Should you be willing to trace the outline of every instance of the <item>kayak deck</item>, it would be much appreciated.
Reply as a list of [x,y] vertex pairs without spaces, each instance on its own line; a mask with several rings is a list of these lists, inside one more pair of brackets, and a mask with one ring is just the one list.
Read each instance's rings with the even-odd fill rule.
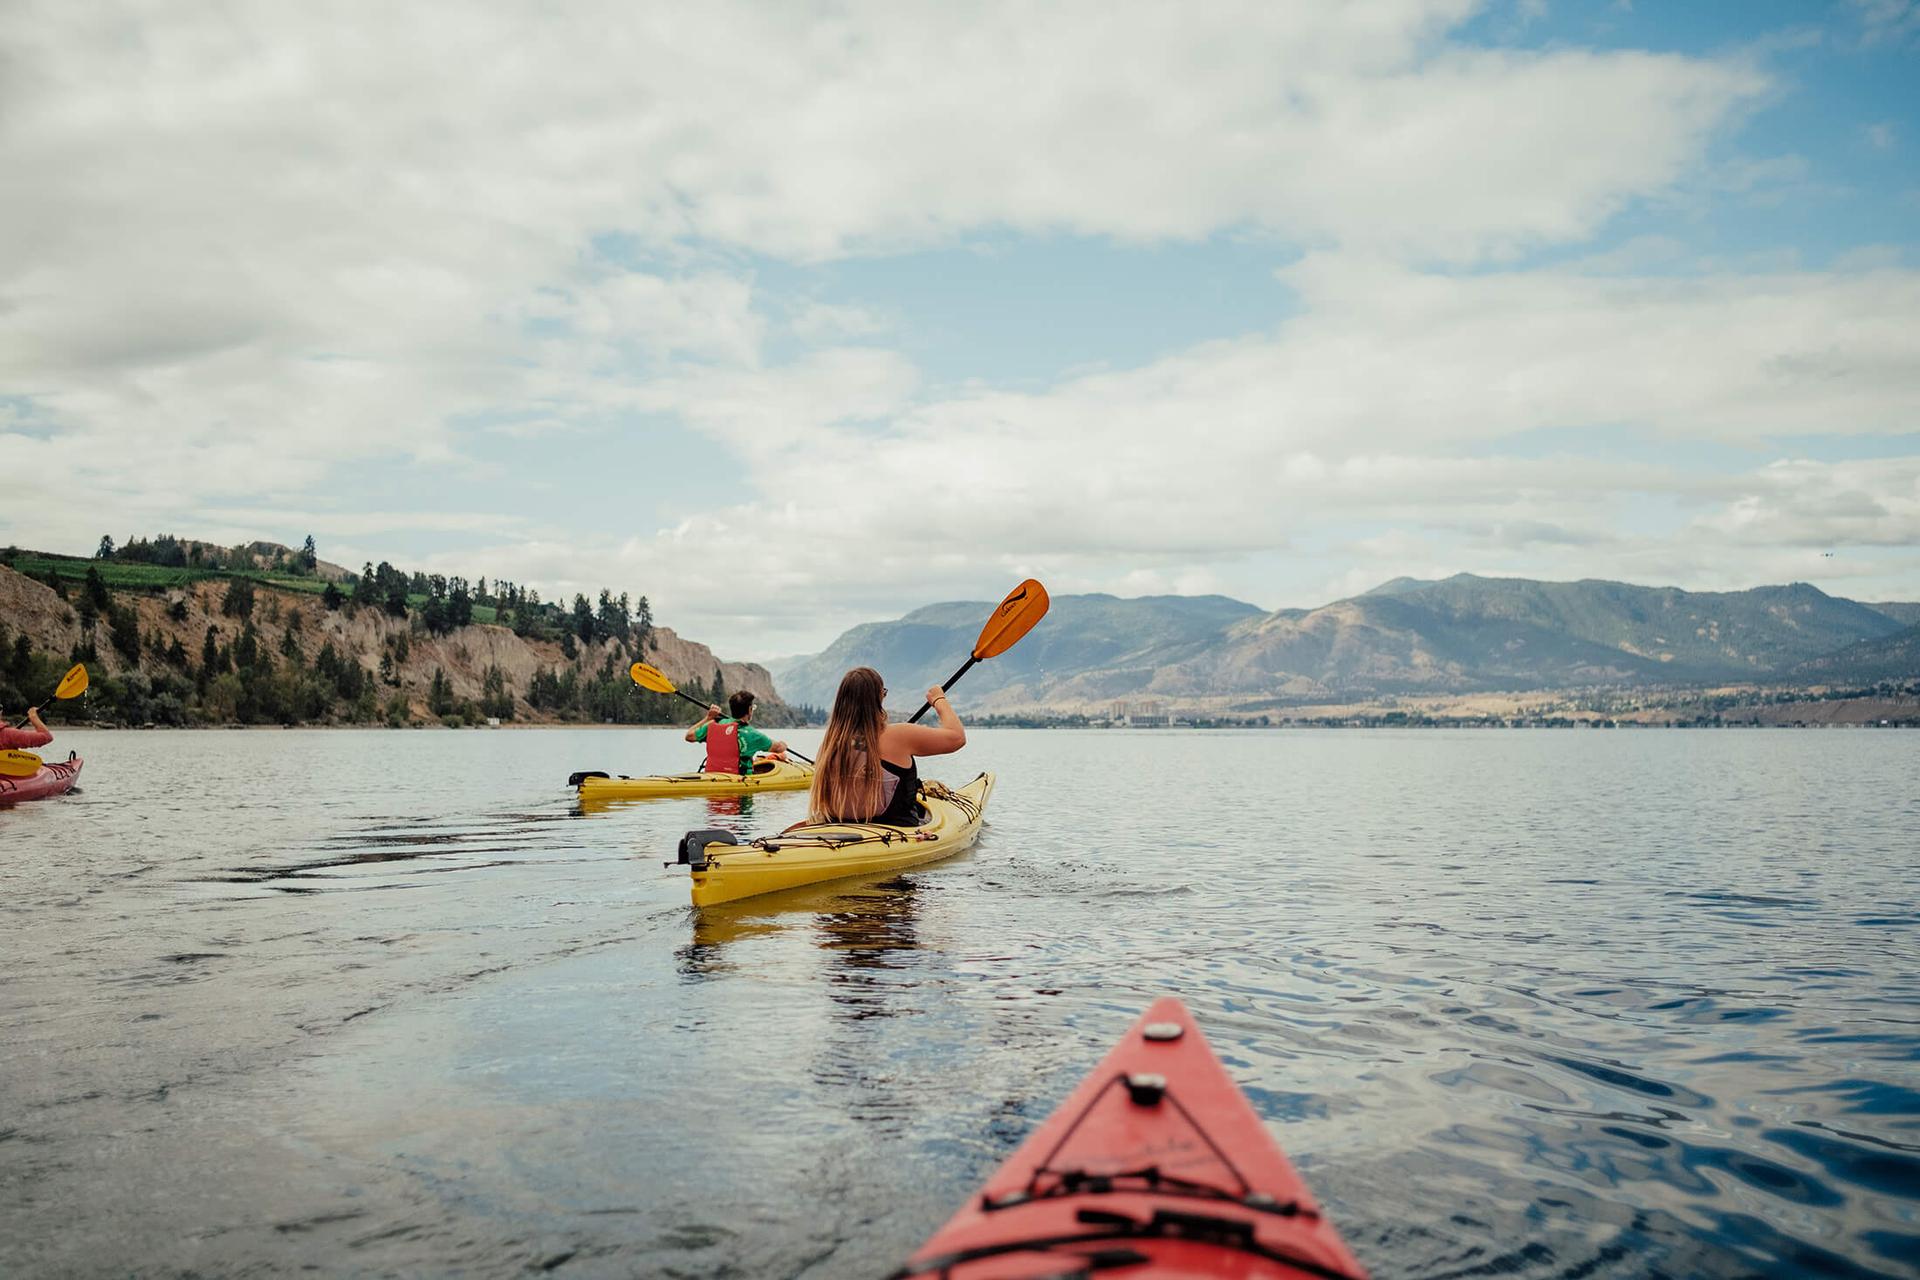
[[1099,1065],[957,1213],[894,1276],[959,1280],[1076,1275],[1227,1277],[1272,1280],[1363,1280],[1364,1271],[1322,1214],[1305,1183],[1280,1151],[1179,1000],[1166,997],[1154,1003]]
[[804,790],[810,787],[814,771],[811,766],[791,761],[771,761],[771,767],[746,774],[693,772],[688,774],[633,777],[608,777],[598,774],[575,774],[578,797],[582,802],[656,798],[678,796],[705,796],[747,794],[758,791],[781,791]]
[[747,844],[708,843],[692,871],[692,902],[695,907],[711,906],[759,895],[867,873],[896,871],[952,856],[974,844],[994,782],[993,775],[983,773],[964,787],[952,791],[937,783],[922,784],[922,801],[929,819],[917,828],[868,823],[805,824]]

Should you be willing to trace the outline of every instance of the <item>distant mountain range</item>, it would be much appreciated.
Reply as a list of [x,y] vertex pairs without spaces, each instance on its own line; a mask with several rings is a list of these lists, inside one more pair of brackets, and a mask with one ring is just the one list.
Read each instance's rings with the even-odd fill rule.
[[[1801,583],[1714,594],[1603,581],[1551,582],[1459,575],[1438,582],[1399,578],[1359,596],[1312,609],[1262,610],[1224,597],[1058,596],[1051,613],[1020,646],[969,675],[964,702],[982,710],[1091,708],[1125,699],[1262,705],[1407,694],[1778,680],[1800,682],[1894,678],[1920,676],[1920,643],[1911,638],[1920,603],[1857,603]],[[769,666],[788,700],[826,706],[846,668],[869,664],[882,671],[901,706],[964,660],[991,602],[931,605],[896,621],[864,624],[847,632],[821,654]]]
[[1858,685],[1870,685],[1885,681],[1902,681],[1920,676],[1920,623],[1881,637],[1862,640],[1833,652],[1798,664],[1788,673],[1790,678],[1810,683]]
[[[1202,657],[1231,625],[1261,617],[1258,607],[1221,596],[1155,596],[1127,599],[1101,594],[1054,597],[1049,615],[1012,650],[967,675],[967,695],[976,704],[989,694],[1007,694],[998,701],[1018,706],[1088,682],[1121,691],[1149,682],[1159,670]],[[846,632],[819,655],[767,664],[784,699],[829,707],[841,676],[854,665],[874,666],[888,679],[892,704],[919,706],[919,692],[945,678],[966,659],[994,602],[958,602],[929,605],[894,621],[863,624]]]

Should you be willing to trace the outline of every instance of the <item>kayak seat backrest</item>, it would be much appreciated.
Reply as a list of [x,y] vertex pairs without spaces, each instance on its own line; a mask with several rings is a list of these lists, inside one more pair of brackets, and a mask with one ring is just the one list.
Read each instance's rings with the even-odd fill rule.
[[707,864],[706,849],[709,844],[737,845],[739,841],[731,832],[721,829],[696,829],[686,833],[679,843],[677,862],[699,869]]

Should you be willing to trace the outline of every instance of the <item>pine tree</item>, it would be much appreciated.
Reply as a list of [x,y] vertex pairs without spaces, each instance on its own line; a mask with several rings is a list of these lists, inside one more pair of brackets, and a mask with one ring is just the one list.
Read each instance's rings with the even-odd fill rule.
[[221,605],[223,615],[245,619],[250,619],[255,603],[254,587],[251,580],[244,578],[235,578],[230,580]]

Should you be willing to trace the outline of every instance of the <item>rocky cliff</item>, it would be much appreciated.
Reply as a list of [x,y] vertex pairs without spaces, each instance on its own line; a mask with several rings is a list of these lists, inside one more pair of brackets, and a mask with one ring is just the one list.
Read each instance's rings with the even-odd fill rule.
[[[403,694],[415,718],[428,718],[427,694],[436,672],[442,673],[456,699],[480,699],[487,669],[499,668],[513,697],[515,720],[536,723],[554,720],[525,699],[536,671],[597,673],[611,661],[620,672],[636,658],[655,665],[679,685],[707,687],[718,677],[726,690],[749,689],[762,699],[761,721],[777,725],[790,715],[766,669],[758,664],[720,661],[708,647],[657,625],[649,634],[644,652],[632,641],[605,641],[579,646],[575,659],[566,658],[559,643],[522,637],[502,626],[474,624],[436,636],[422,629],[417,618],[397,618],[371,607],[327,609],[317,595],[256,584],[251,619],[260,645],[285,661],[284,645],[299,650],[299,665],[311,668],[325,645],[375,675],[386,657],[392,675],[379,686],[381,701]],[[172,670],[160,654],[176,640],[196,664],[212,627],[217,645],[233,646],[246,623],[221,611],[227,585],[223,580],[205,580],[155,593],[115,592],[114,604],[133,610],[141,638],[140,670],[155,676]],[[97,655],[88,663],[96,678],[122,676],[134,667],[115,647],[105,618],[84,630],[76,606],[41,584],[0,565],[0,622],[13,637],[26,636],[36,650],[62,657],[87,644]]]

